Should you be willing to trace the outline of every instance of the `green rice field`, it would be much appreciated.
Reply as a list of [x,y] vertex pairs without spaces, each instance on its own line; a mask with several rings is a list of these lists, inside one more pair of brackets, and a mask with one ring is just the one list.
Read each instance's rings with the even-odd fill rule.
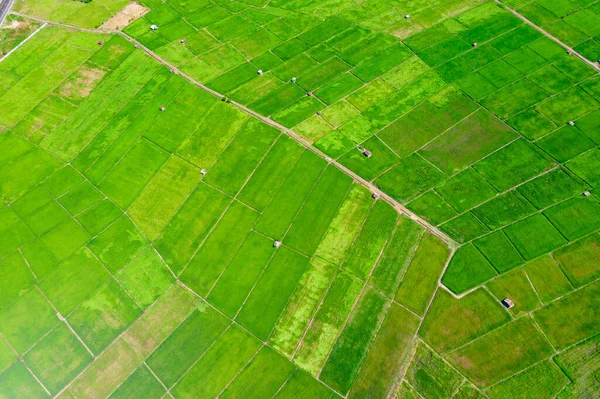
[[16,1],[0,35],[0,102],[0,399],[74,398],[326,398],[593,398],[600,395],[600,71],[600,2],[593,0],[363,0],[197,0],[142,0],[148,11],[119,31],[97,29],[128,4],[121,1]]

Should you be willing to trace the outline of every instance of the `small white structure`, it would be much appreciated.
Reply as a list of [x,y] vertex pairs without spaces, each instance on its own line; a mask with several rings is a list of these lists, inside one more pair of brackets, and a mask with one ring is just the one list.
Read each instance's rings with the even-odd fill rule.
[[274,248],[278,248],[280,247],[282,243],[280,241],[276,240],[275,242],[274,240],[273,246]]
[[514,303],[511,299],[507,298],[506,298],[501,301],[501,302],[504,307],[508,309],[514,307]]
[[158,30],[158,26],[154,24],[153,23],[150,27],[150,29],[154,31]]
[[161,110],[159,111],[165,111],[166,109],[166,107],[165,106],[161,106],[159,109]]
[[376,200],[381,196],[377,193],[372,193],[371,197]]
[[320,116],[322,115],[322,111],[317,111],[317,115]]
[[104,40],[100,40],[99,42],[98,40],[98,45],[100,45],[100,46],[104,44]]
[[588,191],[585,191],[581,194],[585,197],[590,197],[591,195],[592,194]]
[[202,176],[206,175],[207,172],[206,169],[201,169],[200,173],[202,174],[200,175],[204,175]]
[[312,95],[313,97],[313,93],[311,92],[307,92],[307,96],[311,97]]
[[410,17],[409,13],[408,15],[407,13],[404,17],[405,19],[409,19]]
[[567,53],[568,55],[572,55],[572,51],[570,50],[568,50]]
[[138,49],[139,47],[139,45],[135,45],[135,48]]
[[362,153],[366,158],[370,158],[372,157],[372,153],[368,150],[364,149],[362,152]]
[[575,122],[573,121],[569,121],[568,124],[570,126],[575,126]]
[[292,77],[291,81],[292,83],[296,83],[297,82],[297,78],[296,77]]
[[263,75],[263,70],[261,69],[260,68],[257,72],[258,75]]
[[476,43],[472,43],[472,47],[474,47],[474,48],[478,46],[478,44]]
[[185,44],[186,43],[186,39],[181,39],[180,42],[181,44]]

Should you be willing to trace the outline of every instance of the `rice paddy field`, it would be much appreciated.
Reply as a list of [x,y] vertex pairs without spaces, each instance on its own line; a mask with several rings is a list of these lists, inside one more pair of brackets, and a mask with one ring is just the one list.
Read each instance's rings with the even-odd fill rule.
[[16,1],[10,20],[25,21],[28,28],[0,37],[0,49],[9,54],[0,64],[0,398],[308,398],[599,398],[600,392],[600,79],[596,62],[598,2],[591,0],[458,0],[446,1],[256,0],[142,1],[150,11],[119,32],[94,29],[126,6],[127,2]]

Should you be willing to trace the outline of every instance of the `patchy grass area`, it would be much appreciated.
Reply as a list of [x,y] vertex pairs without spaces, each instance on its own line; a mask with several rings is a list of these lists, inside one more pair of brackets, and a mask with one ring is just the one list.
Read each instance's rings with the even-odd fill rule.
[[41,26],[39,22],[26,18],[10,14],[6,18],[0,29],[0,60]]

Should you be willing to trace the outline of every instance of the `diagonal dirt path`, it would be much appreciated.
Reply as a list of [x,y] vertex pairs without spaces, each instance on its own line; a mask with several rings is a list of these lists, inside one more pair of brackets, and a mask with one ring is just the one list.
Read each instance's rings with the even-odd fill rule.
[[[441,231],[417,215],[373,184],[352,171],[314,147],[306,140],[292,130],[287,128],[271,119],[261,115],[241,104],[231,100],[231,104],[239,109],[272,126],[283,132],[307,149],[336,167],[357,182],[393,206],[398,212],[407,216],[446,243],[450,248],[455,248],[458,244],[446,234]],[[125,33],[115,30],[111,31],[95,29],[87,29],[37,18],[15,12],[13,14],[33,19],[51,26],[56,26],[79,31],[97,34],[117,34],[122,36],[135,45],[158,62],[184,78],[189,82],[220,99],[224,97],[224,95],[209,88],[181,71],[175,66],[170,63],[144,46],[133,38]]]
[[544,35],[563,47],[567,51],[571,54],[579,58],[591,67],[600,72],[600,63],[595,63],[589,60],[559,39],[537,25],[515,10],[509,7],[503,3],[499,0],[493,0],[498,4],[511,13],[523,21],[537,30]]

